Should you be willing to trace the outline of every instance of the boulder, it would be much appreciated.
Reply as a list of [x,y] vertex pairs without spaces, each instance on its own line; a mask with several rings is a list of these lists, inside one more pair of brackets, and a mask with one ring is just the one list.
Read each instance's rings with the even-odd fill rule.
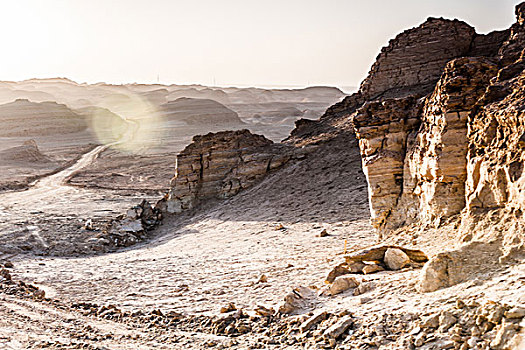
[[333,283],[330,287],[328,291],[329,295],[335,295],[343,292],[348,290],[352,288],[356,288],[359,284],[355,277],[349,276],[340,276],[335,279]]
[[410,264],[410,259],[406,253],[401,250],[397,248],[390,248],[386,250],[384,257],[384,261],[387,267],[391,270],[398,270]]
[[302,333],[303,333],[309,330],[315,325],[321,322],[326,319],[328,315],[326,311],[320,310],[318,310],[309,318],[302,323],[301,324],[299,328],[301,332]]
[[303,312],[311,309],[315,307],[316,298],[316,294],[311,288],[300,286],[295,288],[289,293],[284,297],[278,308],[279,313],[284,314],[295,314]]
[[323,338],[327,339],[325,340],[335,339],[339,338],[353,323],[353,319],[351,315],[346,315],[341,318],[333,325],[327,329],[326,330],[323,334]]
[[448,265],[451,259],[449,255],[445,253],[441,253],[434,257],[428,262],[424,266],[421,272],[420,276],[419,287],[420,291],[425,292],[431,292],[450,285],[449,278],[448,269]]
[[509,319],[519,319],[525,317],[525,307],[514,307],[509,310],[505,312],[505,317]]
[[333,283],[336,278],[343,275],[350,274],[351,272],[348,268],[343,265],[345,264],[340,264],[335,267],[330,271],[325,280],[325,282],[329,283]]

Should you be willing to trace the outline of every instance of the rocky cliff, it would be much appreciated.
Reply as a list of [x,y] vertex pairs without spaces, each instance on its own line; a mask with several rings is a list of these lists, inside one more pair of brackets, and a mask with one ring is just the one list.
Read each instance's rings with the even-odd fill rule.
[[[512,148],[511,140],[519,131],[520,120],[516,115],[516,103],[521,100],[517,94],[521,87],[518,77],[522,68],[519,47],[523,48],[523,22],[522,18],[523,6],[519,5],[516,10],[518,21],[509,31],[497,32],[483,36],[471,35],[472,40],[468,48],[462,51],[464,57],[449,60],[440,72],[440,77],[429,94],[425,94],[424,85],[414,85],[401,96],[379,98],[364,104],[355,111],[352,117],[360,144],[364,170],[368,177],[372,223],[380,231],[389,231],[414,222],[439,226],[445,219],[462,212],[465,207],[508,207],[507,185],[511,177],[508,169],[499,169],[494,165],[515,162],[520,156]],[[368,84],[381,78],[376,62],[362,88],[362,95],[370,91]],[[493,138],[500,139],[499,150],[511,159],[501,160],[496,157]],[[427,23],[409,32],[412,36],[421,31],[421,38],[425,38]],[[427,72],[427,82],[435,77],[435,72]],[[402,82],[414,82],[412,72]],[[443,22],[442,25],[457,27],[457,22]],[[388,48],[397,47],[404,41],[394,42]],[[414,49],[409,45],[404,45],[406,52]],[[406,67],[410,73],[417,65]],[[519,169],[519,163],[513,163],[514,169]],[[485,162],[481,160],[480,154],[484,154]],[[507,105],[501,105],[502,100],[507,101]],[[434,58],[431,54],[429,58],[433,63]],[[490,185],[483,179],[490,179]]]
[[418,90],[424,92],[429,90],[441,75],[443,68],[449,60],[468,54],[472,42],[475,36],[475,30],[465,23],[457,20],[452,21],[443,19],[431,18],[418,27],[405,31],[390,41],[389,45],[382,49],[365,80],[361,83],[360,92],[368,99],[373,99],[381,97],[396,96],[405,93],[412,94]]
[[292,148],[285,145],[276,144],[260,135],[252,134],[247,130],[212,133],[202,136],[195,136],[192,143],[185,148],[177,157],[176,173],[171,182],[171,189],[163,201],[159,204],[167,211],[173,213],[192,208],[201,200],[217,198],[227,198],[236,194],[242,189],[247,188],[273,170],[281,166],[296,156]]
[[[264,138],[245,131],[226,132],[197,137],[177,158],[177,173],[172,182],[172,188],[162,204],[172,213],[191,208],[202,199],[229,197],[259,181],[269,172],[307,152],[311,145],[321,145],[326,149],[343,138],[357,138],[362,160],[362,167],[367,179],[371,222],[381,237],[406,236],[409,228],[424,230],[448,225],[451,230],[446,236],[454,241],[440,241],[443,248],[462,247],[454,254],[432,259],[423,275],[428,277],[422,289],[431,290],[460,281],[469,269],[462,265],[463,274],[455,274],[455,279],[446,279],[447,273],[468,249],[461,245],[474,244],[481,255],[471,259],[471,268],[484,259],[488,263],[523,257],[525,240],[521,223],[524,209],[525,183],[523,172],[525,157],[524,74],[525,20],[525,3],[516,7],[517,22],[509,29],[481,35],[463,21],[430,18],[419,26],[401,33],[382,49],[359,91],[329,108],[318,121],[299,120],[289,138],[281,144],[274,144]],[[489,245],[480,248],[480,241]],[[494,254],[482,253],[491,250]]]
[[359,141],[363,170],[367,179],[372,224],[383,238],[405,237],[409,239],[434,232],[435,244],[448,251],[433,257],[422,274],[421,290],[429,291],[467,279],[469,275],[478,271],[480,267],[523,258],[525,254],[525,235],[523,231],[525,139],[524,69],[525,41],[525,3],[516,6],[516,23],[506,30],[480,35],[464,22],[431,18],[421,25],[400,34],[382,49],[359,91],[329,108],[319,121],[299,121],[287,142],[296,146],[329,142],[336,135],[353,129]]

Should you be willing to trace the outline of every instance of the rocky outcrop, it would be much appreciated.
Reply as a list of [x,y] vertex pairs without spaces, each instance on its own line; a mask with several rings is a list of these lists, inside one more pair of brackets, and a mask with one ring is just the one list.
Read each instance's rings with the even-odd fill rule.
[[517,20],[516,23],[511,26],[510,30],[510,34],[500,49],[498,55],[501,60],[502,65],[507,65],[512,64],[517,61],[520,57],[525,43],[525,2],[516,6],[515,12]]
[[384,226],[393,208],[397,205],[403,189],[403,175],[407,141],[409,134],[419,126],[419,112],[421,108],[421,102],[415,97],[398,98],[366,103],[356,113],[353,120],[361,152],[364,172],[368,182],[369,197],[372,225],[377,228]]
[[327,140],[341,129],[347,130],[352,127],[353,115],[364,103],[379,100],[383,101],[390,98],[422,97],[432,92],[445,67],[450,60],[465,56],[476,56],[493,57],[497,55],[504,41],[508,39],[510,30],[499,31],[484,35],[476,34],[474,28],[461,21],[438,18],[430,18],[419,26],[405,31],[390,41],[388,45],[382,48],[366,79],[362,82],[360,90],[328,108],[319,121],[299,120],[287,141],[299,145]]
[[404,93],[412,94],[416,91],[428,92],[439,78],[445,66],[451,59],[467,55],[475,36],[475,29],[461,21],[455,20],[451,21],[440,18],[430,18],[418,27],[405,31],[389,42],[388,46],[382,49],[371,69],[368,76],[361,84],[360,91],[367,99],[373,99],[383,97],[397,96]]
[[[468,160],[470,116],[477,112],[487,98],[497,98],[505,94],[505,89],[493,81],[507,56],[515,56],[516,47],[521,43],[521,5],[517,7],[518,21],[510,30],[499,31],[484,35],[475,34],[472,28],[462,22],[430,19],[419,27],[402,33],[383,50],[364,82],[358,95],[367,101],[360,108],[343,103],[333,107],[333,112],[339,116],[344,115],[353,121],[363,160],[363,168],[368,180],[372,224],[379,232],[388,231],[416,222],[437,226],[445,219],[462,211],[466,203],[465,184],[469,173]],[[448,39],[456,37],[453,52],[448,52],[449,56],[428,54],[448,44]],[[506,68],[499,74],[514,75],[522,66]],[[420,60],[430,64],[423,72],[418,67]],[[477,57],[454,57],[473,55]],[[445,33],[455,32],[454,36]]]
[[485,91],[486,86],[491,78],[497,73],[497,65],[489,58],[459,58],[448,63],[432,94],[423,100],[413,97],[372,103],[380,108],[371,110],[367,104],[360,109],[354,119],[363,159],[363,166],[368,178],[372,223],[378,230],[393,229],[416,221],[438,224],[442,218],[459,213],[465,207],[465,183],[467,175],[466,158],[468,146],[467,141],[467,117]]
[[192,143],[185,148],[177,157],[176,174],[171,183],[171,189],[162,202],[157,205],[172,213],[193,208],[199,200],[214,198],[227,198],[252,185],[269,172],[281,166],[297,155],[289,146],[274,143],[263,136],[252,134],[247,130],[212,133],[202,136],[195,136]]
[[[439,224],[442,217],[447,217],[459,213],[465,206],[466,157],[468,147],[467,134],[467,123],[468,115],[484,92],[489,81],[497,73],[497,66],[493,61],[483,58],[462,58],[449,62],[433,93],[427,100],[422,117],[422,125],[413,144],[408,153],[406,164],[407,171],[405,177],[403,192],[417,199],[415,207],[419,209],[419,219],[425,222],[432,222]],[[410,215],[402,215],[403,220]]]
[[[448,251],[431,258],[422,276],[421,290],[429,291],[463,281],[479,271],[481,264],[489,265],[525,258],[525,174],[525,6],[523,2],[515,8],[517,20],[510,29],[482,35],[476,34],[472,28],[463,22],[440,19],[429,19],[419,27],[403,32],[383,48],[358,92],[329,108],[319,121],[299,121],[287,142],[297,145],[328,142],[340,133],[354,129],[359,143],[363,168],[367,179],[372,224],[380,234],[406,235],[406,231],[423,233],[428,229],[449,225],[447,231],[431,231],[449,235],[440,242]],[[332,277],[354,267],[339,266]],[[450,251],[453,245],[459,248]]]

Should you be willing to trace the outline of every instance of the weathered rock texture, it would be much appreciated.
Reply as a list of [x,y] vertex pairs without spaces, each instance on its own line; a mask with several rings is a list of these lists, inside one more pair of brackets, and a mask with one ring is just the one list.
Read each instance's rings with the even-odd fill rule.
[[[329,141],[334,135],[354,129],[359,143],[364,173],[367,177],[372,224],[381,235],[411,225],[420,228],[437,228],[451,220],[456,223],[454,244],[464,245],[457,250],[445,253],[431,260],[425,274],[428,278],[421,289],[427,291],[462,281],[469,274],[457,271],[478,271],[480,263],[490,264],[525,257],[525,232],[524,228],[525,193],[525,2],[516,7],[517,22],[508,29],[483,35],[476,34],[473,28],[463,22],[431,18],[418,27],[403,32],[383,48],[358,92],[329,108],[319,121],[299,121],[287,142],[299,145]],[[475,252],[476,242],[489,243],[488,249]]]
[[403,190],[403,175],[406,150],[409,134],[419,126],[420,122],[419,116],[422,104],[415,96],[396,99],[390,99],[366,103],[355,113],[354,122],[362,156],[363,169],[368,181],[369,197],[371,213],[371,220],[375,228],[385,226],[392,209],[397,205]]
[[401,172],[400,188],[396,188],[401,194],[392,210],[381,213],[383,217],[390,216],[388,222],[378,222],[378,227],[394,228],[417,219],[430,223],[439,224],[442,218],[457,214],[463,209],[465,204],[466,158],[468,145],[467,136],[467,119],[469,112],[483,94],[489,79],[497,73],[497,65],[487,58],[462,58],[451,61],[446,67],[432,94],[426,98],[425,105],[417,119],[422,123],[417,131],[413,131],[407,142]]
[[382,51],[358,93],[347,98],[329,111],[331,115],[325,116],[325,120],[332,118],[333,127],[345,120],[354,124],[363,159],[363,168],[368,180],[372,224],[380,232],[388,231],[415,222],[438,225],[445,219],[462,211],[467,201],[466,188],[468,169],[469,132],[473,131],[469,120],[489,96],[504,95],[505,87],[487,87],[498,84],[494,81],[508,56],[516,57],[522,34],[521,9],[517,6],[518,22],[509,30],[482,35],[476,34],[472,28],[463,22],[432,18],[418,27],[404,32],[391,41]]
[[177,157],[176,174],[171,183],[171,189],[161,204],[167,211],[172,213],[193,208],[200,200],[214,198],[227,198],[236,194],[242,189],[249,187],[269,172],[280,167],[294,157],[294,152],[291,147],[274,143],[263,136],[252,134],[247,130],[212,133],[202,136],[195,136],[192,143],[185,148]]
[[385,47],[381,51],[372,67],[368,76],[362,83],[360,89],[361,93],[369,99],[394,95],[405,92],[413,94],[414,90],[429,90],[439,78],[445,65],[453,58],[464,56],[469,52],[471,44],[475,37],[475,29],[465,23],[457,20],[452,21],[443,19],[431,18],[418,27],[406,31],[400,34]]

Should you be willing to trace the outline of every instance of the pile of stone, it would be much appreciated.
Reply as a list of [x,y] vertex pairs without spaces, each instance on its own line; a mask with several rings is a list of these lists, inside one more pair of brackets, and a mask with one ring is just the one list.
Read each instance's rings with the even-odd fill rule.
[[27,283],[23,281],[15,281],[11,274],[8,270],[4,268],[0,268],[0,292],[9,295],[14,295],[20,297],[29,298],[35,300],[42,300],[45,296],[45,291],[31,284]]
[[524,340],[520,332],[525,326],[524,318],[525,314],[525,306],[510,306],[492,301],[488,301],[481,304],[474,300],[464,302],[458,298],[455,308],[422,316],[412,327],[410,343],[419,348],[431,348],[437,345],[442,346],[436,348],[477,349],[517,349],[519,344]]
[[110,243],[116,246],[130,246],[145,238],[146,234],[161,223],[163,216],[161,210],[151,205],[145,198],[140,204],[129,209],[125,215],[121,215],[109,223],[104,233]]
[[368,274],[388,270],[396,271],[406,267],[410,267],[417,268],[422,267],[425,262],[428,261],[428,257],[420,250],[415,250],[397,246],[387,245],[382,246],[377,246],[357,251],[345,256],[345,261],[332,269],[326,277],[326,283],[332,284],[340,276],[351,274]]

